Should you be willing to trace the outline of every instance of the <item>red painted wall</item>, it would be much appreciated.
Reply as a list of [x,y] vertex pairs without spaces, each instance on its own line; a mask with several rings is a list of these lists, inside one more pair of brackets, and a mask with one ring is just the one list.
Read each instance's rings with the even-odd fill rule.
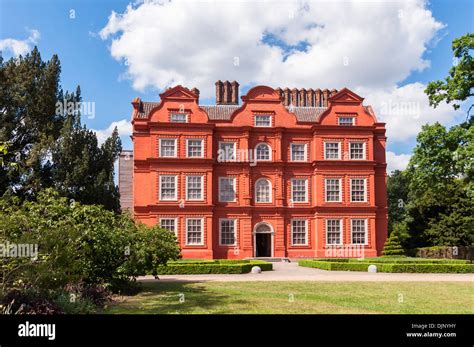
[[[296,116],[285,107],[279,94],[273,88],[262,86],[253,87],[242,99],[244,104],[234,111],[230,120],[211,120],[198,103],[198,95],[186,88],[177,86],[161,94],[161,102],[145,115],[140,110],[142,101],[135,98],[132,118],[134,151],[133,199],[135,219],[152,226],[162,218],[177,218],[177,234],[184,258],[242,258],[255,256],[254,227],[262,221],[273,228],[272,241],[273,257],[296,257],[372,256],[380,255],[387,233],[387,197],[386,193],[385,124],[377,121],[371,109],[363,106],[363,99],[346,88],[330,97],[327,110],[312,122],[299,122]],[[236,141],[238,149],[253,149],[260,141],[271,145],[271,161],[258,163],[254,166],[240,162],[221,163],[217,161],[218,142],[227,140]],[[178,176],[177,201],[159,201],[159,175],[172,174]],[[219,222],[221,218],[237,219],[236,246],[219,246]],[[190,174],[204,175],[204,192],[202,201],[186,201],[185,177]],[[203,245],[186,245],[186,218],[204,218]],[[290,204],[290,180],[295,177],[308,178],[308,202]],[[237,182],[235,202],[219,202],[218,181],[219,176],[234,176]],[[326,245],[326,219],[342,219],[342,246],[337,248]],[[291,240],[291,218],[300,218],[308,221],[307,245],[293,246]],[[366,246],[351,246],[351,222],[353,218],[367,219]],[[254,184],[261,177],[267,177],[272,183],[271,203],[255,203]],[[325,202],[325,178],[341,178],[343,202]],[[350,202],[350,178],[366,178],[366,202]],[[177,138],[177,158],[159,158],[159,138]],[[204,158],[186,158],[186,139],[204,139]],[[290,162],[290,142],[307,143],[307,162]],[[348,160],[347,153],[350,139],[365,142],[365,160]],[[324,160],[324,142],[328,140],[341,142],[341,160]],[[272,114],[272,126],[267,128],[254,127],[254,114]],[[355,126],[339,126],[336,118],[342,114],[350,114],[355,116]],[[185,112],[188,116],[188,123],[170,123],[171,112]]]

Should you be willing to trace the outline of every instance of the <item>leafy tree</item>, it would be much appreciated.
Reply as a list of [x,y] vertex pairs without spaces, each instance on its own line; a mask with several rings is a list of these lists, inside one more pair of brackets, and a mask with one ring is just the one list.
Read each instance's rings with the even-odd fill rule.
[[425,125],[417,138],[417,144],[410,160],[406,174],[409,180],[409,189],[407,210],[406,227],[410,235],[407,246],[411,248],[416,247],[435,245],[469,245],[473,231],[474,206],[472,202],[473,193],[472,188],[472,160],[474,156],[473,137],[473,122],[471,120],[448,130],[438,123],[431,125]]
[[400,223],[405,219],[406,215],[406,206],[408,199],[408,180],[404,172],[399,170],[394,170],[392,174],[388,176],[387,183],[388,205],[388,221],[389,219],[388,229],[389,235],[393,231],[395,226]]
[[444,100],[448,103],[453,102],[454,109],[458,109],[460,105],[459,101],[463,101],[474,95],[473,89],[474,87],[474,61],[471,52],[474,48],[474,34],[469,33],[459,38],[453,40],[452,47],[454,58],[454,66],[450,69],[448,78],[447,76],[444,81],[437,80],[429,83],[425,91],[429,98],[430,105],[434,107],[438,106],[440,102]]

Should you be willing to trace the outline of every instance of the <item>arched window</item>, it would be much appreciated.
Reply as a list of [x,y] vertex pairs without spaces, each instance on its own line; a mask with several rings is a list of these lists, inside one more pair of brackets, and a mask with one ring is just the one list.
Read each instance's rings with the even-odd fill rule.
[[259,160],[271,160],[271,149],[269,145],[265,143],[261,143],[256,146],[256,159]]
[[267,179],[262,178],[258,180],[257,181],[255,187],[255,198],[257,203],[267,203],[271,202],[271,182]]
[[272,231],[271,227],[267,224],[265,223],[261,223],[256,227],[255,232],[258,233],[271,233]]

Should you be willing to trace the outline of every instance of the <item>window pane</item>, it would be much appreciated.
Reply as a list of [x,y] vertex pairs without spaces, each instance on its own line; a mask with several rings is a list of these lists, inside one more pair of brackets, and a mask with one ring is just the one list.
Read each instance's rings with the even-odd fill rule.
[[339,220],[334,220],[330,219],[326,221],[327,245],[328,244],[340,244],[341,242],[341,221]]
[[236,200],[235,183],[235,179],[233,178],[220,178],[219,181],[219,200],[223,202],[231,202]]
[[256,159],[259,160],[270,160],[270,147],[266,144],[259,144],[256,149]]
[[202,157],[202,150],[203,140],[187,140],[187,156],[190,157]]
[[325,145],[325,159],[339,159],[339,142],[326,142]]
[[341,125],[346,126],[350,126],[354,125],[354,117],[339,117],[338,120],[338,124]]
[[304,144],[291,144],[291,160],[294,161],[306,161],[306,150],[305,152],[306,145]]
[[262,203],[271,202],[271,195],[270,188],[271,190],[271,185],[269,181],[264,179],[262,179],[256,182],[256,202]]
[[271,116],[269,115],[256,115],[255,118],[255,126],[266,127],[270,127],[271,125]]
[[364,159],[364,147],[365,143],[361,142],[352,142],[354,143],[350,143],[350,159]]
[[351,225],[352,223],[352,243],[355,244],[365,244],[366,242],[366,220],[364,219],[353,219]]
[[182,113],[172,113],[170,119],[171,122],[182,123],[186,123],[187,121],[187,115]]
[[222,220],[220,221],[221,243],[223,245],[234,245],[235,243],[235,220],[227,219],[226,220]]
[[232,161],[236,159],[235,147],[235,143],[233,142],[220,142],[219,147],[220,153],[218,153],[218,158],[222,161]]
[[160,153],[162,157],[175,157],[176,155],[176,140],[174,139],[161,139],[160,142]]
[[160,227],[164,229],[168,230],[175,233],[176,235],[176,220],[173,218],[163,218],[161,219],[160,220]]
[[354,202],[364,202],[365,200],[365,179],[351,179],[351,201]]
[[340,180],[338,179],[326,179],[325,182],[326,182],[325,187],[326,185],[326,202],[339,202],[340,200]]
[[292,220],[292,244],[295,245],[305,245],[307,242],[307,224],[305,220]]
[[176,198],[176,177],[174,176],[161,176],[160,180],[161,184],[160,183],[161,199],[164,200],[172,200]]
[[201,200],[202,198],[202,183],[203,179],[202,176],[187,176],[187,199],[192,200]]
[[202,234],[203,230],[202,221],[201,219],[188,219],[187,222],[187,244],[191,245],[194,244],[202,244]]
[[292,187],[291,185],[292,193],[292,201],[295,202],[306,202],[307,200],[307,193],[306,184],[307,180],[305,179],[294,179],[291,181]]

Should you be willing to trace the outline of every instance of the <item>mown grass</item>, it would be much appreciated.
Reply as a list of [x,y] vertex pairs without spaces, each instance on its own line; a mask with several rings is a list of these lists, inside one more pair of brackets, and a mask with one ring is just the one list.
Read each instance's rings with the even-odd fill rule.
[[297,314],[301,313],[342,314],[370,313],[393,314],[470,314],[474,313],[474,284],[467,282],[319,282],[200,282],[174,283],[158,281],[144,284],[143,292],[135,296],[123,297],[106,309],[104,313],[117,314],[262,314]]

